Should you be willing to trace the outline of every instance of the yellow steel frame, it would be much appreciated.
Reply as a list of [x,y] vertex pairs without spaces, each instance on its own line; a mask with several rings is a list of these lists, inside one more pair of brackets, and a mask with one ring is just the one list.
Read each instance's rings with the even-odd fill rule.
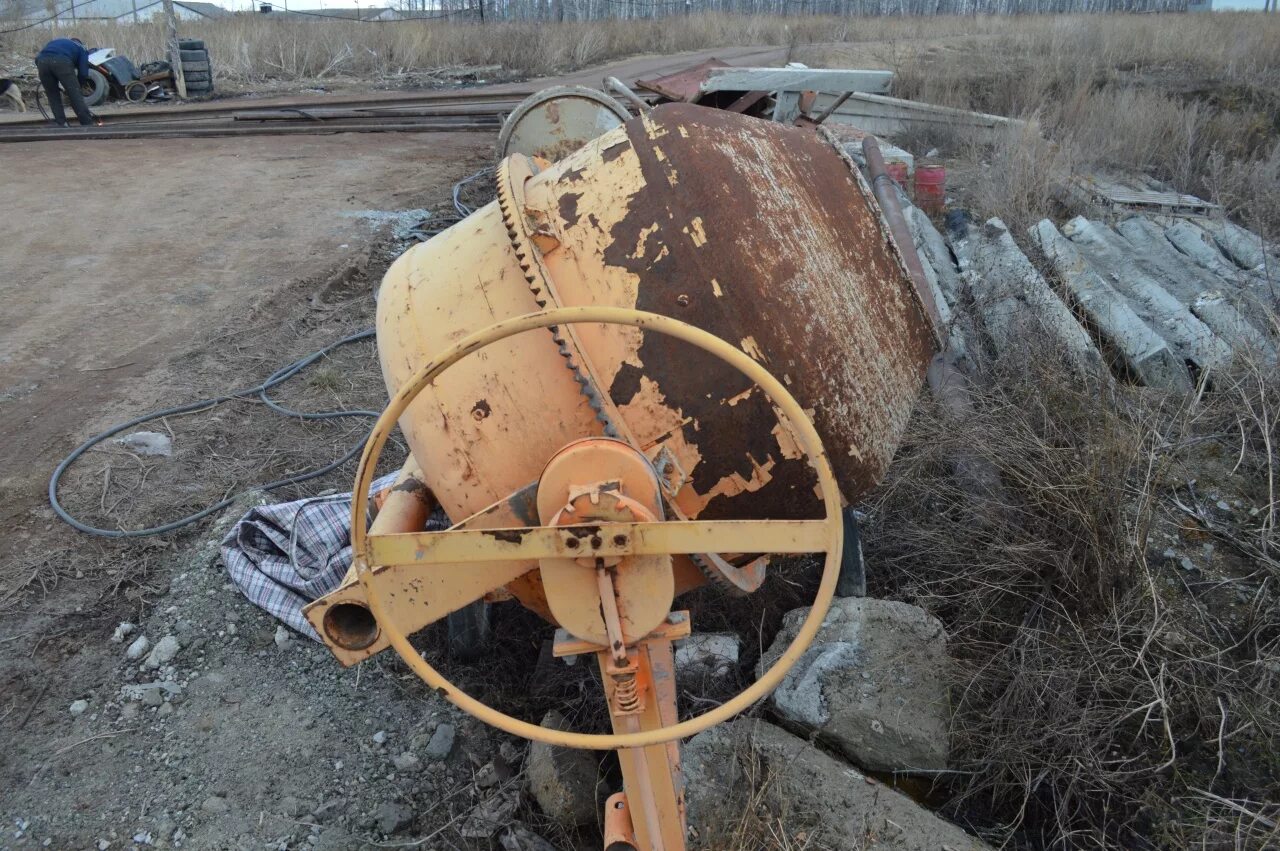
[[369,535],[369,563],[395,565],[439,563],[465,563],[555,558],[572,558],[737,552],[781,554],[823,552],[827,544],[828,523],[819,520],[793,521],[697,520],[594,524],[589,526],[526,527]]
[[[776,378],[744,352],[710,333],[668,317],[624,308],[590,306],[555,308],[496,323],[461,340],[423,366],[398,390],[377,422],[365,446],[355,481],[351,523],[354,567],[363,586],[370,609],[391,644],[411,669],[465,712],[509,734],[558,746],[597,750],[647,747],[689,737],[735,716],[769,694],[795,664],[817,634],[833,599],[840,563],[843,532],[839,491],[818,433],[797,401]],[[661,333],[689,343],[729,363],[755,382],[777,406],[817,475],[826,516],[822,521],[782,522],[778,521],[624,524],[594,547],[603,554],[605,546],[618,546],[620,556],[634,554],[636,544],[666,553],[702,551],[817,552],[826,552],[822,577],[813,605],[791,645],[763,676],[729,701],[692,719],[647,730],[618,734],[586,734],[548,729],[501,713],[463,692],[420,656],[388,613],[378,587],[376,568],[387,565],[386,557],[414,556],[398,563],[427,565],[456,560],[469,545],[445,540],[477,533],[451,532],[380,536],[367,534],[367,500],[378,458],[393,428],[418,394],[448,368],[482,347],[527,331],[582,323],[616,324]],[[529,547],[525,548],[523,539],[497,556],[490,550],[483,559],[536,560],[542,548],[564,546],[564,529],[528,530]],[[614,545],[613,535],[626,535],[628,546]],[[760,536],[744,530],[744,525],[766,530]],[[669,536],[652,527],[673,527]],[[701,544],[684,550],[701,536]],[[572,554],[556,549],[555,556]],[[489,529],[489,540],[498,540]]]

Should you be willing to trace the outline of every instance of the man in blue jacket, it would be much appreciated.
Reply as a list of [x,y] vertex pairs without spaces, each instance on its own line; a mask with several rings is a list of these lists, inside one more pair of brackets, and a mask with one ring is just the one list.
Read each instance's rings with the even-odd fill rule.
[[92,117],[83,95],[80,83],[89,80],[88,52],[78,38],[57,38],[46,44],[35,59],[40,82],[47,96],[55,124],[65,128],[67,124],[59,83],[66,92],[81,126],[92,125]]

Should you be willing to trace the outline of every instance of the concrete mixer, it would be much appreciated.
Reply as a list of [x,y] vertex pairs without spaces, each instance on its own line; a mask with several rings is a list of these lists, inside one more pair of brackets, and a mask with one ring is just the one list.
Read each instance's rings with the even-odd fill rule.
[[[684,849],[684,793],[677,742],[747,709],[776,686],[815,636],[832,598],[841,559],[842,507],[880,480],[903,431],[936,344],[927,299],[916,290],[871,187],[829,136],[679,103],[634,118],[554,165],[516,154],[499,165],[496,201],[395,261],[384,278],[378,301],[378,350],[391,401],[373,430],[360,464],[352,515],[353,567],[342,587],[308,607],[306,614],[340,662],[350,665],[391,646],[421,678],[465,711],[514,735],[562,746],[617,750],[625,789],[606,802],[605,848]],[[592,654],[599,662],[613,734],[553,731],[503,714],[458,689],[414,651],[406,636],[479,600],[514,598],[556,627],[555,655]],[[771,554],[825,553],[815,604],[794,642],[771,670],[730,701],[705,714],[678,723],[672,645],[693,627],[679,595],[710,582],[732,596],[761,589]],[[370,527],[366,498],[381,451],[397,423],[412,453]],[[445,533],[421,531],[437,501],[457,523]]]

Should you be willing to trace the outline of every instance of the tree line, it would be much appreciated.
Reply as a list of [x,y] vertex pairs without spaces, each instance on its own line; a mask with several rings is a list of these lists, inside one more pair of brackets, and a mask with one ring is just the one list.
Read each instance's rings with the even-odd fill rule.
[[[1198,7],[1205,0],[399,0],[398,8],[404,13],[492,21],[511,20],[591,21],[595,20],[663,18],[711,12],[725,13],[791,16],[824,15],[859,17],[1097,13],[1153,13],[1184,12]],[[1265,0],[1269,4],[1280,0]]]

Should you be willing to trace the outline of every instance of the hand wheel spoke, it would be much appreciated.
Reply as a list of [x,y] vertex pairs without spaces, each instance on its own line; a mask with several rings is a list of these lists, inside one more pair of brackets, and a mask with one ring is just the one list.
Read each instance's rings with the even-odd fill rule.
[[608,523],[553,527],[525,527],[371,535],[367,540],[370,567],[391,565],[427,567],[462,564],[565,558],[744,552],[777,554],[826,552],[830,545],[830,523],[817,520],[788,520],[774,521],[744,520],[694,521]]
[[[839,569],[842,533],[838,487],[818,435],[803,409],[782,383],[740,349],[706,332],[661,315],[610,307],[557,308],[501,321],[460,341],[418,370],[396,393],[372,431],[357,473],[355,493],[368,493],[380,453],[392,429],[420,392],[447,368],[477,349],[523,332],[562,324],[597,323],[624,325],[677,338],[698,347],[732,365],[762,388],[796,432],[796,439],[817,474],[826,517],[817,521],[681,521],[473,530],[425,534],[366,535],[365,499],[353,500],[352,539],[360,581],[368,598],[368,607],[390,643],[412,670],[456,705],[481,720],[514,735],[555,745],[588,749],[635,748],[687,738],[750,707],[776,687],[816,635],[832,601]],[[574,733],[552,730],[500,713],[458,688],[427,662],[410,643],[390,610],[401,602],[380,577],[398,569],[421,583],[503,564],[518,571],[542,558],[715,553],[826,553],[823,572],[815,601],[792,643],[770,669],[739,694],[714,709],[671,726],[612,735]],[[453,564],[453,572],[434,569]]]

